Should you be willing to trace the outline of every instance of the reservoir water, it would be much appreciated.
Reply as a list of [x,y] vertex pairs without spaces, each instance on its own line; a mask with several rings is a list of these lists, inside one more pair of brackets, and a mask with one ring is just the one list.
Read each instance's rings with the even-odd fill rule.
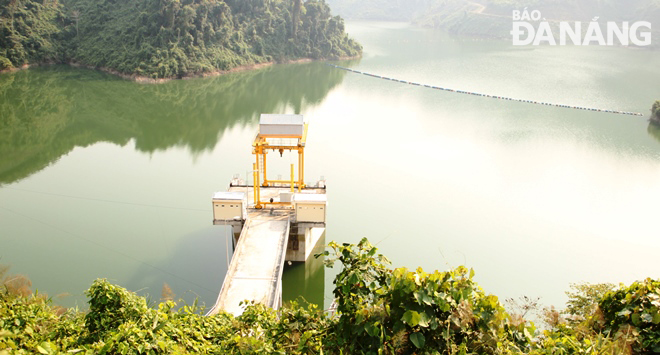
[[[228,230],[211,224],[211,193],[225,189],[234,174],[245,175],[252,165],[251,145],[260,113],[301,113],[310,120],[306,168],[308,181],[324,176],[328,183],[329,208],[326,241],[355,242],[366,236],[398,267],[445,269],[463,264],[474,268],[481,287],[503,299],[520,296],[541,297],[541,303],[562,307],[570,282],[629,282],[646,277],[660,278],[660,232],[657,226],[660,195],[660,130],[650,126],[646,118],[580,111],[496,100],[427,89],[339,71],[320,62],[284,65],[216,77],[173,81],[159,85],[137,84],[92,70],[53,66],[0,75],[0,264],[11,264],[12,272],[28,275],[35,289],[57,297],[58,304],[85,306],[84,290],[99,276],[157,300],[166,282],[178,297],[213,304],[221,286],[231,249]],[[399,23],[348,22],[346,30],[364,46],[364,58],[337,64],[376,74],[445,87],[548,102],[647,113],[653,101],[660,98],[660,52],[614,47],[513,47],[510,42],[452,38],[446,34]],[[323,269],[320,261],[288,267],[284,276],[284,298],[303,296],[312,302],[330,304],[335,269]],[[285,154],[280,165],[283,176],[291,156]]]

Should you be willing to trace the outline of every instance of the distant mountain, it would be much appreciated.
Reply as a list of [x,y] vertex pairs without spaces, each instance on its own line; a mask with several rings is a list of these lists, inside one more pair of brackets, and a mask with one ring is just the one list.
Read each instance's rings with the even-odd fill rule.
[[345,18],[352,19],[385,20],[396,21],[410,21],[422,15],[430,7],[435,3],[440,2],[437,0],[325,0],[333,10],[333,14],[341,16]]
[[[453,6],[447,6],[448,1],[440,1],[445,4],[435,4],[429,7],[424,15],[417,17],[413,21],[418,24],[426,27],[443,28],[450,32],[459,34],[500,38],[510,38],[513,10],[524,11],[540,11],[542,17],[555,24],[561,21],[576,21],[589,22],[596,18],[601,23],[612,21],[619,23],[625,21],[631,22],[644,21],[649,21],[656,32],[660,29],[660,0],[630,0],[626,1],[602,0],[493,0],[471,1],[452,1]],[[462,8],[456,7],[462,2]]]
[[514,10],[523,11],[526,7],[528,11],[539,10],[542,17],[556,24],[559,21],[577,21],[588,22],[597,17],[600,24],[608,21],[623,22],[649,21],[652,25],[655,41],[660,43],[660,0],[411,0],[327,0],[336,13],[347,18],[358,19],[408,21],[424,27],[439,28],[455,34],[471,36],[497,38],[511,38],[512,14]]

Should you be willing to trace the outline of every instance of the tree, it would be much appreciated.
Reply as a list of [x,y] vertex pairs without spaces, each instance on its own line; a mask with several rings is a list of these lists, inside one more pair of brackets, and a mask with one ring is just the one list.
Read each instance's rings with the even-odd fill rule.
[[[230,69],[259,63],[302,58],[330,58],[353,57],[360,54],[362,46],[347,37],[340,18],[332,19],[328,5],[322,0],[283,0],[279,1],[257,0],[219,0],[215,1],[147,0],[138,1],[122,0],[65,0],[61,3],[42,0],[0,0],[0,70],[46,62],[77,62],[89,66],[106,68],[130,76],[157,78],[172,78]],[[312,2],[315,10],[310,16],[305,8]],[[334,26],[327,26],[332,21],[337,22]]]
[[76,32],[76,36],[80,35],[79,34],[79,27],[80,11],[76,10],[72,10],[74,11],[71,11],[71,19],[74,20],[75,24]]
[[293,8],[292,29],[292,36],[294,39],[297,38],[298,24],[300,20],[300,17],[302,5],[302,0],[294,0]]
[[56,61],[58,54],[58,44],[57,39],[61,32],[61,27],[57,21],[65,16],[62,11],[62,6],[56,2],[51,2],[31,0],[20,1],[0,0],[0,70],[24,65],[33,62],[43,62]]
[[657,100],[653,105],[651,110],[652,112],[652,117],[653,115],[656,119],[660,119],[660,100]]
[[567,291],[565,292],[569,299],[567,302],[567,307],[565,313],[574,316],[579,319],[585,319],[592,315],[595,310],[597,309],[599,300],[608,292],[614,289],[615,285],[608,283],[593,284],[587,283],[571,283],[570,285],[571,291]]

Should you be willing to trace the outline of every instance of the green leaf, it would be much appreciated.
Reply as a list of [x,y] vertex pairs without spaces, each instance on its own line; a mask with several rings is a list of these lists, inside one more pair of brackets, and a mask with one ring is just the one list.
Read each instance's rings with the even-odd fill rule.
[[439,304],[440,309],[444,312],[448,312],[451,308],[451,305],[447,302],[443,300],[440,301],[443,302]]
[[429,296],[427,292],[420,290],[421,291],[417,291],[413,294],[415,298],[420,305],[423,303],[429,305],[433,304],[433,299]]
[[425,339],[424,335],[419,332],[415,332],[411,334],[410,335],[410,339],[411,341],[416,347],[421,349],[425,344]]
[[365,325],[365,329],[368,334],[373,337],[378,335],[379,331],[378,327],[376,327],[373,323],[369,323]]
[[152,325],[152,330],[155,329],[158,324],[158,320],[159,320],[158,314],[157,313],[153,320]]
[[643,313],[641,317],[641,320],[646,323],[651,323],[653,320],[653,316],[647,313]]
[[49,354],[49,352],[42,347],[41,346],[37,346],[37,351],[42,354]]
[[626,309],[623,310],[617,313],[617,316],[621,316],[626,317],[632,313],[630,310]]
[[433,317],[430,322],[430,329],[435,330],[438,328],[439,324],[437,320],[437,317]]
[[427,327],[429,326],[430,318],[427,314],[426,312],[421,312],[420,315],[419,325],[422,327]]
[[0,329],[0,338],[9,337],[13,335],[12,333],[6,330]]
[[655,324],[659,324],[660,322],[660,312],[658,312],[653,315],[652,323],[653,322]]
[[413,295],[417,302],[420,304],[422,303],[422,293],[421,291],[417,291],[413,293]]
[[435,304],[434,300],[433,300],[432,296],[426,293],[425,293],[422,300],[425,304],[430,305]]
[[403,321],[410,326],[413,327],[418,325],[420,321],[420,315],[418,312],[409,310],[404,313],[404,314],[402,318]]
[[358,277],[357,273],[353,272],[349,277],[348,283],[349,285],[353,285],[359,282],[360,280],[359,275]]
[[638,313],[634,313],[631,318],[632,321],[635,326],[639,326],[641,323],[641,318],[639,314]]

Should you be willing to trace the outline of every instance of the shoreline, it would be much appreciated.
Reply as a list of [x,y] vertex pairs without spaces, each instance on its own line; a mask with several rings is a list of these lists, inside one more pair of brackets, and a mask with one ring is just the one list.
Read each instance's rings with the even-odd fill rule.
[[345,60],[356,59],[362,56],[355,56],[353,57],[325,58],[323,59],[301,58],[279,62],[275,61],[262,62],[239,66],[226,70],[215,70],[210,72],[192,73],[180,77],[160,78],[153,78],[131,74],[122,73],[114,69],[105,67],[97,67],[71,61],[65,63],[47,62],[33,64],[27,63],[19,67],[0,70],[0,74],[9,73],[28,69],[32,67],[37,67],[61,64],[79,68],[83,68],[97,70],[120,77],[120,78],[142,84],[160,84],[168,82],[172,80],[183,80],[218,76],[232,73],[260,69],[272,66],[278,64],[291,64],[306,63],[315,61],[340,60]]

